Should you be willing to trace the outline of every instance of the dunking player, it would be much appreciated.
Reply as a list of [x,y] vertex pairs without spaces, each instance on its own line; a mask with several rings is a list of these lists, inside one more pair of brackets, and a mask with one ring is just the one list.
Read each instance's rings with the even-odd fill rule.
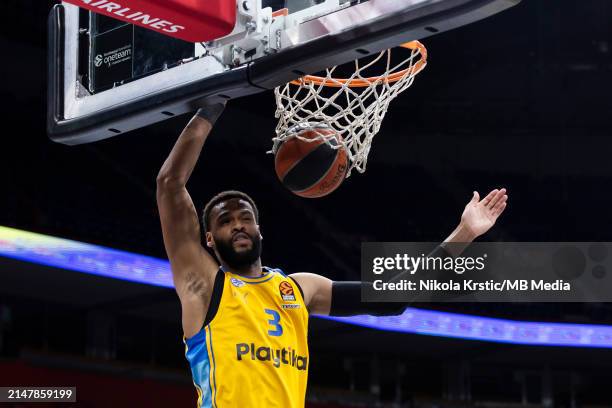
[[[279,269],[263,267],[260,259],[262,238],[258,223],[258,210],[252,199],[242,192],[226,191],[212,198],[204,208],[202,220],[207,246],[213,250],[219,263],[201,246],[201,231],[197,212],[185,186],[194,168],[204,143],[225,105],[218,104],[202,107],[185,128],[160,171],[157,180],[157,198],[165,246],[170,262],[176,291],[182,305],[182,324],[187,357],[198,394],[198,407],[304,407],[308,368],[307,326],[309,313],[325,315],[398,314],[402,312],[395,303],[360,303],[361,282],[334,282],[322,276],[310,273],[295,273],[287,276]],[[506,189],[492,191],[481,201],[477,192],[466,206],[458,226],[445,241],[466,243],[489,230],[506,207]]]

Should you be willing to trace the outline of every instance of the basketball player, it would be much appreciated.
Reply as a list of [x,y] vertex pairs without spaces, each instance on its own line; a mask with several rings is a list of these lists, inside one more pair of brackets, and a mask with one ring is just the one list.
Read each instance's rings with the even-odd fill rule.
[[[157,180],[157,198],[165,247],[170,261],[175,288],[182,306],[182,324],[187,358],[190,364],[194,383],[198,393],[198,407],[280,407],[287,408],[304,407],[309,358],[307,340],[308,317],[310,313],[323,315],[400,314],[405,306],[400,307],[395,303],[360,303],[361,282],[333,282],[328,278],[311,273],[295,273],[287,276],[279,269],[263,267],[260,259],[262,238],[258,223],[258,210],[252,199],[244,193],[229,190],[216,196],[204,207],[202,219],[206,245],[215,253],[217,261],[201,246],[201,232],[197,211],[186,189],[186,185],[213,125],[224,109],[224,104],[203,106],[184,129],[160,171]],[[445,242],[467,243],[489,230],[506,207],[506,189],[492,190],[482,201],[476,191],[465,208],[458,226]]]

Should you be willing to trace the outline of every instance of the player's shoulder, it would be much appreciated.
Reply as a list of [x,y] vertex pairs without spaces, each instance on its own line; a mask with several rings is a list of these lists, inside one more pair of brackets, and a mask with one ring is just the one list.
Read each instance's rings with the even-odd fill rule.
[[282,278],[287,278],[288,276],[282,269],[273,267],[264,266],[264,269],[269,273]]
[[[263,267],[270,272],[268,273],[274,274],[274,277],[279,281],[281,285],[283,285],[282,281],[283,282],[287,282],[291,283],[295,285],[302,296],[303,299],[304,294],[300,283],[289,274],[285,273],[281,268]],[[282,291],[283,286],[279,286]]]

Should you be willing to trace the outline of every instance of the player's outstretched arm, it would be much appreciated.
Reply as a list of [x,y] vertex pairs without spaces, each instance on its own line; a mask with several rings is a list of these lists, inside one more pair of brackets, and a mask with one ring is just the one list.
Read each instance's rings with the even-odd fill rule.
[[[481,201],[478,191],[474,191],[472,198],[466,205],[462,214],[460,222],[456,229],[451,233],[441,245],[444,248],[453,256],[459,256],[473,240],[490,230],[507,207],[507,202],[508,196],[505,188],[491,190]],[[445,246],[445,243],[454,243],[450,246]]]
[[185,336],[190,337],[198,332],[203,324],[210,299],[215,275],[218,265],[211,255],[201,246],[201,234],[198,214],[186,187],[187,182],[197,162],[199,155],[216,119],[223,110],[223,105],[209,105],[200,110],[188,124],[180,135],[157,177],[157,191],[156,195],[165,247],[171,266],[175,288],[181,302],[182,310],[182,325]]
[[[346,316],[363,314],[378,315],[394,315],[401,314],[406,306],[400,303],[379,303],[361,302],[361,286],[370,284],[365,282],[334,282],[322,276],[310,273],[296,273],[290,275],[300,286],[304,295],[304,299],[310,313],[325,315]],[[492,190],[484,199],[480,200],[479,194],[475,191],[472,198],[465,207],[459,224],[440,246],[436,248],[431,255],[440,256],[450,255],[455,257],[460,255],[473,240],[487,232],[495,223],[507,206],[507,193],[506,188]],[[454,245],[445,246],[450,243]]]

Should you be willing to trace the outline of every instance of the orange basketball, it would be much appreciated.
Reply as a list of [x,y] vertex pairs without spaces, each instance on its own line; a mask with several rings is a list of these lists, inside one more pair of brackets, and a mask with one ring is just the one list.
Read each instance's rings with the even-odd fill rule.
[[[342,139],[338,132],[325,124],[303,124],[296,127],[295,135],[307,139],[315,141],[310,142],[294,136],[287,139],[278,147],[275,156],[275,170],[280,180],[290,191],[299,196],[309,198],[316,198],[324,196],[338,188],[345,178],[348,167],[348,155],[344,147],[334,148]],[[321,136],[334,136],[326,140],[313,140]]]

